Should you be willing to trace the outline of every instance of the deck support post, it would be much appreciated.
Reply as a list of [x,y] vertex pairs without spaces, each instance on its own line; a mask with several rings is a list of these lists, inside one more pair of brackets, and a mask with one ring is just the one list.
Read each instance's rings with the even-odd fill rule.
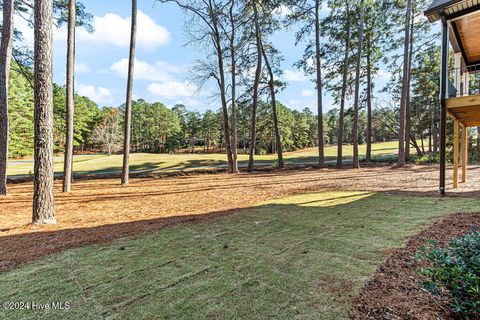
[[461,154],[462,162],[462,183],[466,183],[466,171],[468,160],[468,142],[467,127],[464,125],[462,125],[462,156]]
[[459,121],[455,119],[454,120],[454,142],[453,163],[453,187],[454,189],[458,188],[458,176],[459,156]]
[[462,53],[455,53],[454,57],[454,61],[455,75],[454,84],[456,91],[456,96],[458,97],[463,96],[463,93],[461,89],[462,87],[462,62],[463,58],[462,57]]
[[441,63],[441,71],[440,80],[441,84],[440,91],[440,100],[441,104],[440,121],[440,166],[439,189],[441,196],[445,195],[446,152],[446,114],[447,116],[446,107],[447,86],[448,82],[448,23],[443,12],[441,16],[442,20],[442,40]]

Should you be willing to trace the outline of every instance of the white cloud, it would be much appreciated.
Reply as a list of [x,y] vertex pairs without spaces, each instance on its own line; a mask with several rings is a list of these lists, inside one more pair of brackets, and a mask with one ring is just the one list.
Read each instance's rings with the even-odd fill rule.
[[[173,81],[172,73],[180,73],[185,72],[184,68],[172,64],[164,61],[157,61],[152,64],[150,64],[147,62],[135,59],[134,72],[134,78],[137,80],[144,80],[162,82],[169,81]],[[126,78],[128,74],[128,59],[124,58],[116,62],[111,65],[110,70],[116,72],[120,77]]]
[[304,97],[309,97],[313,96],[314,92],[311,90],[304,89],[301,91],[301,95]]
[[321,9],[321,13],[325,14],[325,15],[329,13],[330,13],[331,9],[328,5],[328,3],[326,2],[322,2]]
[[[129,47],[130,41],[131,17],[122,17],[113,13],[108,13],[103,16],[95,16],[93,19],[93,24],[95,31],[89,34],[84,28],[77,28],[77,43],[86,42],[104,45],[113,45],[119,47]],[[137,47],[150,51],[154,51],[159,47],[168,44],[170,40],[170,33],[166,28],[158,24],[148,15],[138,10],[137,23]],[[23,44],[32,47],[34,42],[33,34],[33,30],[23,18],[16,16],[15,27],[23,33],[24,39]],[[66,25],[59,29],[54,29],[54,41],[66,41],[67,37]]]
[[102,87],[96,87],[92,85],[87,85],[79,84],[76,88],[78,94],[82,96],[85,96],[89,98],[98,104],[112,104],[114,101],[111,91],[109,89]]
[[285,70],[284,77],[286,81],[293,82],[299,82],[306,81],[307,79],[304,74],[303,72],[295,70],[287,69],[289,70]]
[[392,77],[392,73],[389,72],[382,69],[380,69],[377,73],[379,79],[388,80],[390,80]]
[[187,97],[192,97],[196,91],[196,87],[188,81],[181,82],[175,81],[167,81],[165,82],[155,82],[150,84],[147,88],[148,92],[154,96],[159,98],[176,99]]
[[[95,31],[89,34],[84,28],[78,28],[77,34],[78,42],[82,41],[106,45],[113,45],[119,47],[129,47],[130,41],[131,17],[122,17],[113,13],[108,13],[103,16],[95,16],[93,20],[93,24]],[[137,47],[150,51],[154,51],[159,47],[168,44],[170,40],[170,33],[166,28],[158,24],[149,16],[141,11],[138,11],[137,22]],[[64,28],[58,32],[66,33]]]
[[200,100],[195,98],[187,97],[187,98],[180,100],[176,101],[175,105],[176,104],[182,104],[188,107],[189,108],[198,108],[203,105],[202,104]]
[[84,63],[75,63],[75,72],[78,73],[89,73],[91,72],[91,68],[86,64]]
[[292,12],[292,11],[289,7],[285,5],[281,5],[278,9],[276,9],[275,13],[280,16],[284,18],[291,14]]

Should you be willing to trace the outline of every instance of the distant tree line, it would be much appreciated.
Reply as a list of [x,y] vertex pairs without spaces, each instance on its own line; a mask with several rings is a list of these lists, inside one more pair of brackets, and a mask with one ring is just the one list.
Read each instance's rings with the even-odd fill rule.
[[[132,102],[131,150],[135,152],[169,153],[182,151],[187,152],[225,152],[225,142],[221,110],[208,110],[202,113],[190,109],[184,105],[178,104],[170,108],[159,102],[153,103],[141,99]],[[87,97],[75,95],[74,142],[75,152],[100,151],[110,154],[121,152],[123,144],[123,130],[125,106],[101,108]],[[20,157],[33,155],[33,125],[34,101],[33,88],[23,75],[13,71],[10,77],[9,98],[10,144],[9,157]],[[300,111],[289,108],[277,101],[278,120],[282,146],[285,151],[292,151],[318,146],[317,116],[307,107]],[[255,154],[265,154],[279,152],[275,134],[271,104],[260,100],[258,106]],[[54,85],[53,93],[54,149],[55,153],[64,153],[65,137],[66,91],[65,87]],[[248,153],[250,146],[250,113],[251,107],[246,101],[238,104],[237,115],[238,119],[237,126],[238,134],[237,147],[240,153]],[[385,123],[395,114],[375,108],[374,112],[373,141],[386,141],[395,139],[395,134],[386,128]],[[338,143],[338,109],[332,109],[324,115],[323,119],[325,131],[324,144],[333,145]],[[352,125],[351,117],[346,117],[345,126],[345,143],[352,143],[351,129]],[[366,128],[366,113],[360,112],[360,128]],[[360,130],[360,144],[366,143],[366,130]]]

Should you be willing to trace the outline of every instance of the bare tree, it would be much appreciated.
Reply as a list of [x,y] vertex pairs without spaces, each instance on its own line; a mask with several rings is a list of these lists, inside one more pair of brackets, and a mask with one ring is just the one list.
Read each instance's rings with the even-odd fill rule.
[[225,70],[225,53],[222,34],[224,27],[221,23],[221,17],[224,13],[226,5],[213,0],[195,1],[197,0],[157,0],[158,2],[163,3],[171,2],[176,4],[185,11],[191,13],[193,17],[193,22],[196,18],[201,22],[197,25],[198,29],[190,32],[193,43],[202,44],[208,43],[209,47],[213,46],[213,50],[215,57],[215,66],[201,65],[196,67],[198,73],[205,72],[198,81],[201,84],[205,83],[208,79],[213,78],[217,84],[219,89],[219,94],[222,107],[223,123],[223,132],[229,168],[229,172],[234,172],[234,163],[232,151],[232,142],[226,92],[227,88]]
[[35,79],[34,86],[35,105],[34,110],[34,188],[32,221],[36,224],[56,224],[55,214],[53,186],[54,179],[53,158],[53,94],[52,71],[53,21],[52,1],[35,0],[34,5],[34,75]]
[[133,82],[134,65],[135,53],[136,38],[137,22],[137,0],[132,0],[131,34],[130,45],[130,49],[128,71],[127,87],[126,100],[125,119],[124,124],[124,139],[123,156],[122,179],[122,185],[128,185],[129,181],[129,163],[130,145],[131,123],[132,94]]
[[121,149],[122,143],[122,130],[120,122],[120,116],[118,110],[112,108],[108,113],[102,122],[95,127],[93,133],[93,140],[97,143],[103,146],[104,150],[108,153],[109,156],[116,151]]
[[8,123],[8,87],[11,56],[12,52],[13,34],[14,27],[13,24],[13,0],[3,0],[3,24],[1,37],[0,54],[0,195],[6,195],[7,193],[6,185],[7,175],[6,171],[7,167],[8,155],[9,130]]
[[354,112],[353,127],[352,131],[353,143],[353,164],[354,168],[360,168],[358,145],[358,130],[360,95],[360,78],[362,51],[363,42],[364,34],[364,19],[365,11],[364,4],[365,0],[361,0],[360,4],[360,8],[361,12],[360,17],[359,36],[358,43],[357,56],[356,67],[355,90]]
[[74,76],[75,54],[75,38],[76,16],[76,0],[70,0],[68,6],[68,21],[67,52],[66,75],[66,134],[64,160],[63,185],[63,192],[71,192],[71,187],[72,176],[74,137]]

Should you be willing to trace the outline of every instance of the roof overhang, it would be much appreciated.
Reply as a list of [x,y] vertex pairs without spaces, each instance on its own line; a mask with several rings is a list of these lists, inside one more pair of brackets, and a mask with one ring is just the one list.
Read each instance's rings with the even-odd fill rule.
[[435,0],[427,9],[424,14],[427,16],[430,22],[435,22],[441,19],[443,14],[447,20],[453,19],[463,15],[465,15],[475,11],[480,10],[480,0]]
[[434,22],[441,20],[449,24],[449,39],[454,51],[462,54],[464,62],[468,67],[480,63],[480,0],[435,0],[425,12],[430,22]]

